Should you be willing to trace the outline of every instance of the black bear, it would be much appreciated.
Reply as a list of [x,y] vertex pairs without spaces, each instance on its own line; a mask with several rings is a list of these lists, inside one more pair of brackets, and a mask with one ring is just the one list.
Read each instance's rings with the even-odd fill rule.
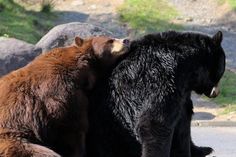
[[197,147],[192,143],[190,135],[190,124],[192,113],[192,102],[190,97],[192,91],[211,97],[216,97],[219,92],[217,86],[225,70],[225,55],[221,46],[222,38],[222,32],[218,32],[212,37],[201,33],[185,32],[184,33],[171,31],[160,33],[147,35],[131,43],[130,51],[128,55],[113,71],[109,79],[99,82],[98,85],[91,96],[93,101],[90,105],[89,112],[89,119],[90,127],[88,133],[87,149],[88,157],[169,157],[169,156],[176,157],[203,157],[213,150],[208,147]]

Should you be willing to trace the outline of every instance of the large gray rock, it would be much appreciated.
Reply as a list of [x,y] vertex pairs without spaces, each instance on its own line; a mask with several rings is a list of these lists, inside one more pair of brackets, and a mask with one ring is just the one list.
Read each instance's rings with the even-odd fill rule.
[[24,66],[29,62],[32,60],[42,52],[42,50],[41,48],[37,48],[33,45],[13,38],[10,38],[0,37],[0,76],[1,76],[11,71],[19,68]]
[[105,35],[112,36],[112,33],[109,32],[99,27],[89,24],[85,23],[73,22],[75,23],[70,23],[56,26],[45,35],[35,46],[26,42],[11,38],[8,38],[0,37],[0,76],[1,76],[13,70],[15,70],[26,65],[26,64],[32,60],[37,56],[43,52],[45,52],[53,48],[66,46],[71,45],[76,35],[81,37],[84,38],[91,36]]
[[53,48],[67,46],[73,43],[75,36],[79,36],[83,38],[89,37],[90,36],[94,36],[105,35],[112,36],[112,33],[105,30],[104,29],[90,24],[77,22],[72,22],[74,23],[70,23],[59,25],[50,30],[36,45],[38,47],[42,48],[43,52],[45,52]]

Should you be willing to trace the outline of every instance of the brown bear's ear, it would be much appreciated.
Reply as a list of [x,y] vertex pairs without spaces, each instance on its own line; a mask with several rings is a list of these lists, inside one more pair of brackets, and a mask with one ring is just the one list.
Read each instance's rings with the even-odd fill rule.
[[76,38],[75,36],[75,42],[76,46],[80,47],[80,45],[81,47],[83,43],[83,39],[77,36]]
[[220,31],[218,31],[212,38],[213,42],[217,45],[220,45],[223,39],[223,33]]

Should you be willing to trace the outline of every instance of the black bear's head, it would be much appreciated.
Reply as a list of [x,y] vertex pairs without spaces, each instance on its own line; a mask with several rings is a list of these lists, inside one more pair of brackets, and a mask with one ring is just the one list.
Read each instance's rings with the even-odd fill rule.
[[221,41],[222,43],[223,37],[222,32],[218,31],[213,37],[208,40],[209,44],[207,48],[208,53],[206,54],[204,59],[202,59],[203,66],[199,69],[196,75],[195,75],[197,80],[195,85],[194,83],[194,91],[199,94],[205,94],[207,97],[212,98],[218,96],[219,92],[219,82],[225,70],[225,55],[224,51],[221,46]]

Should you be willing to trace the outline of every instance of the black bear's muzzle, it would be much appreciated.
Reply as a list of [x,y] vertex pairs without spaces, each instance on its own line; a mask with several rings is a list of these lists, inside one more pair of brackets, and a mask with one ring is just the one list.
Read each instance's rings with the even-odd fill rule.
[[214,98],[218,96],[220,92],[218,85],[214,87],[213,88],[210,94],[210,98]]
[[218,96],[220,92],[220,90],[218,84],[212,88],[211,91],[210,91],[206,93],[204,93],[207,97],[212,98],[214,98]]

